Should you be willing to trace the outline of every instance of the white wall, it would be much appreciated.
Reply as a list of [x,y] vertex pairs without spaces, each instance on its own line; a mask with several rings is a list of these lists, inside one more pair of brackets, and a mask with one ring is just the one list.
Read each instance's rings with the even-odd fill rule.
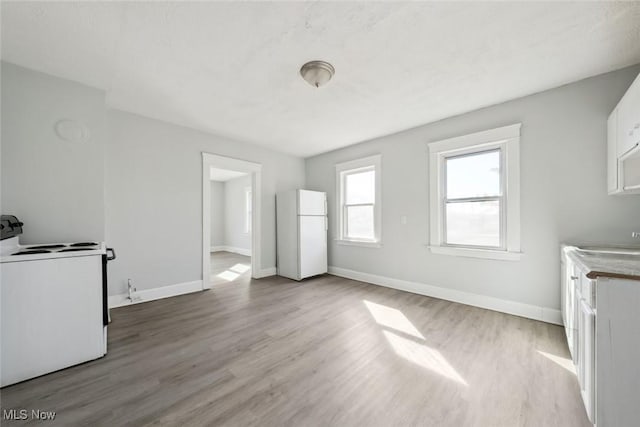
[[[67,242],[93,240],[100,241],[104,240],[104,159],[105,121],[104,93],[96,89],[2,62],[1,67],[1,94],[2,98],[1,131],[1,202],[3,214],[16,214],[25,224],[21,243],[38,243]],[[62,140],[56,135],[54,125],[61,119],[72,119],[81,121],[90,130],[90,139],[85,143],[73,143]]]
[[202,272],[202,151],[241,159],[262,164],[262,269],[275,267],[275,192],[304,186],[304,160],[251,145],[155,120],[111,109],[108,114],[109,142],[106,147],[106,241],[118,251],[118,260],[110,265],[110,295],[125,292],[127,278],[132,278],[139,290],[200,280]]
[[212,247],[221,246],[225,245],[225,217],[224,219],[225,211],[225,200],[224,183],[217,181],[211,181],[211,216],[210,243]]
[[251,186],[251,176],[247,175],[241,177],[229,180],[225,182],[225,245],[233,248],[237,248],[251,250],[251,234],[245,233],[245,189]]
[[[630,232],[640,230],[640,196],[613,197],[606,194],[606,118],[640,70],[639,65],[558,88],[314,157],[306,160],[306,188],[327,192],[330,205],[330,233],[329,264],[334,266],[372,274],[509,300],[552,309],[559,309],[559,246],[561,242],[602,242],[635,245]],[[456,136],[522,122],[521,157],[522,260],[517,262],[464,258],[432,254],[425,245],[428,241],[428,179],[427,142]],[[336,163],[371,155],[382,153],[382,247],[378,249],[336,245],[333,239],[336,235],[334,167]],[[407,215],[407,225],[401,225],[400,217]]]

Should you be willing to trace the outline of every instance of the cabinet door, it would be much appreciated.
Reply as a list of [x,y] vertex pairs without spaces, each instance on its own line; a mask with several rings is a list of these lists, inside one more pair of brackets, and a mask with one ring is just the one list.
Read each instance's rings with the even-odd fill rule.
[[582,397],[589,420],[593,423],[595,420],[595,313],[585,300],[581,298],[578,331],[578,376]]
[[580,306],[580,302],[581,298],[579,290],[579,276],[572,276],[571,287],[571,308],[570,319],[572,327],[571,328],[571,339],[569,345],[574,365],[578,366],[580,357],[579,350],[579,328]]
[[566,255],[562,252],[561,261],[561,312],[563,324],[566,328],[567,322],[567,284],[568,286],[567,266]]
[[573,327],[572,316],[572,308],[573,304],[572,300],[573,296],[572,288],[573,284],[571,279],[574,274],[574,264],[564,253],[561,262],[561,305],[563,322],[566,329],[569,329]]
[[618,105],[617,148],[617,156],[619,157],[630,151],[632,148],[640,143],[640,75],[633,83],[626,93]]
[[580,298],[578,290],[579,279],[578,276],[578,271],[573,263],[568,259],[565,275],[566,284],[565,293],[565,331],[570,352],[574,364],[578,363],[577,339],[578,315],[578,303]]
[[618,183],[618,162],[617,147],[618,109],[615,109],[608,118],[607,125],[608,136],[607,137],[607,178],[608,194],[618,193],[621,189]]

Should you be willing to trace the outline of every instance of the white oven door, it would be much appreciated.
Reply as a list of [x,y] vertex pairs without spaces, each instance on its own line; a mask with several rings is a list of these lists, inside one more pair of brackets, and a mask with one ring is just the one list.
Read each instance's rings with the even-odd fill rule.
[[104,336],[102,286],[102,260],[100,255],[2,263],[0,288],[1,308],[0,312],[2,337],[0,383],[4,386],[104,356]]

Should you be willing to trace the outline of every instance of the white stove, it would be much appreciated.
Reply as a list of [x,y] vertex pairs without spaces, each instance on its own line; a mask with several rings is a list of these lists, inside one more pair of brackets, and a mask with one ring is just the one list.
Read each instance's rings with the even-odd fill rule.
[[2,215],[0,219],[1,230],[0,251],[0,308],[2,345],[0,349],[0,387],[6,386],[104,356],[107,350],[107,325],[109,320],[107,302],[107,261],[115,259],[115,253],[102,242],[90,241],[71,243],[20,245],[19,240],[23,224],[14,216]]
[[106,254],[106,245],[102,242],[86,242],[64,243],[21,245],[19,243],[19,237],[17,236],[0,241],[0,263],[28,261],[43,259],[51,259],[81,256],[99,255]]

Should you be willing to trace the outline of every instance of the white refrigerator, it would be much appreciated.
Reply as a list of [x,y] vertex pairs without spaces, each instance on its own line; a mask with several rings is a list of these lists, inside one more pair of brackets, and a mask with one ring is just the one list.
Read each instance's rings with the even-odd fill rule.
[[326,193],[299,189],[278,193],[276,201],[277,209],[277,267],[278,275],[296,280],[301,280],[305,278],[328,272],[327,255],[327,233],[328,227]]

